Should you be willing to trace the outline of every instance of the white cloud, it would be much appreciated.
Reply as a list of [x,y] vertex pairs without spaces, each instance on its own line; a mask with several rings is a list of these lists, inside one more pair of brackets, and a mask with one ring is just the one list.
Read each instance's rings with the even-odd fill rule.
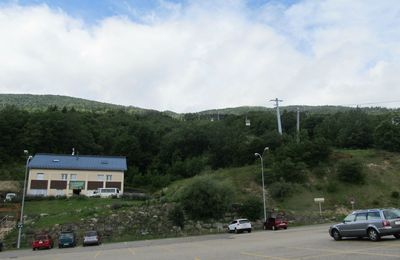
[[[400,33],[397,29],[400,25],[400,8],[395,1],[305,1],[289,6],[269,4],[257,10],[248,9],[241,0],[215,5],[208,1],[194,2],[186,6],[163,4],[158,11],[143,15],[141,23],[121,17],[110,17],[94,25],[88,25],[59,10],[53,10],[44,5],[31,7],[9,6],[0,8],[0,58],[0,93],[60,94],[126,105],[181,112],[245,105],[273,106],[268,100],[277,97],[284,99],[284,105],[295,104],[315,105],[320,104],[352,104],[374,101],[389,101],[400,95],[400,89],[396,86],[400,72]],[[172,15],[165,15],[166,9]]]

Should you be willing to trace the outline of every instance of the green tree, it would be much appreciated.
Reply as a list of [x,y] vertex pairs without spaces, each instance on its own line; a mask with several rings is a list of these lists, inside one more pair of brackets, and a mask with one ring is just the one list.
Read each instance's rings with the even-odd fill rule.
[[363,170],[363,166],[361,162],[357,160],[353,159],[344,159],[340,161],[339,162],[337,168],[338,179],[343,182],[345,182],[353,184],[363,184],[365,181],[366,176]]
[[259,198],[255,196],[248,196],[244,201],[242,205],[239,208],[239,212],[240,216],[245,217],[251,220],[256,220],[260,219],[263,213],[263,205],[262,198]]
[[211,176],[206,175],[195,177],[193,180],[183,191],[180,197],[180,201],[187,214],[193,219],[199,220],[210,219],[217,219],[222,218],[232,204],[234,197],[234,192],[230,185],[226,183],[214,180]]
[[390,151],[399,152],[400,150],[400,124],[386,120],[379,124],[375,130],[374,137],[376,146],[380,148],[385,149]]

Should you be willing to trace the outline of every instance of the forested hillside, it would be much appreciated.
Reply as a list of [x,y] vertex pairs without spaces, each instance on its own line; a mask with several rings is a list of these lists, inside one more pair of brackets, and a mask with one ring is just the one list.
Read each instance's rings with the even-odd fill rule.
[[56,106],[60,108],[72,109],[73,108],[78,111],[85,111],[102,112],[110,110],[115,110],[119,109],[131,112],[140,113],[147,111],[148,110],[135,107],[118,105],[88,100],[84,99],[65,96],[53,95],[41,95],[19,94],[0,94],[0,109],[9,106],[14,106],[18,108],[30,111],[43,111],[47,110],[50,106]]
[[[317,166],[327,162],[333,148],[356,148],[360,149],[375,148],[398,152],[400,148],[400,126],[397,112],[389,110],[385,113],[368,113],[361,109],[350,109],[346,111],[329,114],[301,112],[301,129],[298,143],[296,136],[296,112],[282,110],[283,137],[276,132],[276,115],[274,111],[256,112],[249,112],[245,115],[220,114],[219,120],[210,121],[210,117],[187,114],[178,119],[159,112],[150,111],[145,114],[136,114],[121,110],[111,110],[100,113],[52,106],[43,111],[29,111],[13,107],[4,107],[0,112],[0,147],[1,179],[20,179],[24,160],[23,150],[29,150],[31,154],[40,153],[56,153],[69,154],[73,148],[81,154],[100,155],[120,155],[128,157],[128,171],[126,175],[126,185],[142,186],[151,189],[162,188],[174,180],[195,176],[205,170],[244,166],[255,164],[254,152],[261,153],[266,145],[270,148],[266,163],[271,170],[270,182],[291,183],[303,183],[308,181],[307,174]],[[245,118],[251,120],[251,126],[245,126]]]

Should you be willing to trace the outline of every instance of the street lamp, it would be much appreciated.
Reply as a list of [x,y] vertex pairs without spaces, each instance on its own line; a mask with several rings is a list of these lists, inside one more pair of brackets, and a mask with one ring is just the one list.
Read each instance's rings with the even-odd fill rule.
[[20,218],[18,226],[19,229],[18,234],[17,246],[18,250],[20,248],[21,236],[23,224],[24,205],[25,201],[26,187],[27,178],[28,170],[28,166],[29,162],[32,158],[32,156],[28,155],[28,150],[24,150],[24,154],[28,156],[27,158],[25,170],[24,183],[22,198],[21,207]]
[[262,154],[256,153],[254,155],[260,158],[261,162],[262,181],[263,198],[263,202],[264,218],[264,224],[266,221],[266,206],[265,193],[264,182],[264,178],[263,161],[263,156],[265,151],[269,150],[269,147],[265,147]]

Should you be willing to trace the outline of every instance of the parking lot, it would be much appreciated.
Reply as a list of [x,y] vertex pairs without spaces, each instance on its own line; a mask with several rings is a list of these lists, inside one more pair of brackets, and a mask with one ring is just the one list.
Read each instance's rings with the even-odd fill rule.
[[287,230],[271,231],[262,231],[238,234],[222,234],[192,237],[141,241],[107,244],[99,246],[44,250],[37,251],[27,250],[0,252],[0,259],[56,259],[60,260],[67,259],[145,259],[166,259],[174,260],[185,259],[200,260],[223,259],[271,259],[284,260],[309,259],[400,259],[400,241],[391,236],[385,237],[379,242],[371,242],[366,239],[345,239],[341,241],[334,241],[328,234],[329,225],[315,225],[317,226],[291,227]]

